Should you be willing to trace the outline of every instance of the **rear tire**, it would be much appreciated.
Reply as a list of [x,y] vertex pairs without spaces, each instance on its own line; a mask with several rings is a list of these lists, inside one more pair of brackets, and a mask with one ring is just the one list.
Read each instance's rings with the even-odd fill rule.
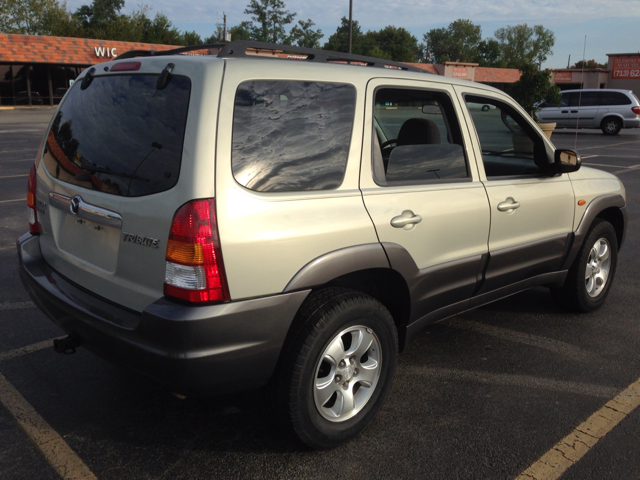
[[622,127],[622,122],[618,118],[612,117],[606,117],[601,123],[601,129],[605,135],[617,135],[620,131]]
[[596,219],[592,225],[586,237],[562,287],[551,290],[552,295],[558,304],[571,310],[582,312],[589,312],[597,309],[604,303],[609,293],[616,272],[618,249],[617,237],[613,226],[604,219]]
[[382,406],[391,387],[395,370],[398,344],[396,328],[391,316],[384,306],[368,295],[341,288],[328,288],[311,294],[299,312],[299,317],[305,323],[286,349],[272,385],[272,407],[283,425],[301,441],[312,448],[325,449],[334,447],[356,436],[371,422]]

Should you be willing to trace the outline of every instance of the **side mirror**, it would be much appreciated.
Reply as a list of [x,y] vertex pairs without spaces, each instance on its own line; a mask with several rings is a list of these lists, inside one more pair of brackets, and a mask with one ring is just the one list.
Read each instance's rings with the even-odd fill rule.
[[556,149],[555,152],[555,160],[556,172],[560,174],[565,173],[575,172],[580,168],[581,164],[581,159],[580,155],[576,152],[571,150],[563,149]]

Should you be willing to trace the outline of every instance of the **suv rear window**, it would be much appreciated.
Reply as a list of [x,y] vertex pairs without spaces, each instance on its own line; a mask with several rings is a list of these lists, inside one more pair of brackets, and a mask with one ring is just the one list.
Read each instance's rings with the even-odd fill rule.
[[232,162],[233,176],[239,184],[252,190],[262,192],[276,192],[322,190],[337,188],[342,183],[345,173],[355,111],[356,89],[351,85],[335,83],[296,81],[247,81],[238,86],[235,98],[233,133]]
[[156,90],[157,75],[111,75],[107,76],[96,76],[86,89],[82,91],[79,81],[75,84],[61,108],[57,113],[47,138],[47,148],[43,157],[45,166],[50,174],[61,181],[111,194],[131,197],[142,196],[167,190],[175,185],[179,176],[191,83],[188,78],[175,75],[163,90]]

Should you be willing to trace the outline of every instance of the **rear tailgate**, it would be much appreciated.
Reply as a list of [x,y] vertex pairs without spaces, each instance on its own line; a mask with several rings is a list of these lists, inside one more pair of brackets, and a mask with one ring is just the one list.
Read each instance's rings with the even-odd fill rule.
[[181,172],[186,156],[185,135],[193,84],[188,74],[189,68],[178,68],[164,89],[156,89],[160,71],[168,60],[150,60],[136,71],[98,75],[98,71],[90,82],[77,81],[54,117],[38,169],[37,196],[39,205],[47,204],[39,214],[41,229],[40,242],[44,260],[62,275],[91,292],[118,304],[137,311],[161,297],[165,271],[166,244],[173,214],[181,202],[180,177],[192,174],[191,168]]

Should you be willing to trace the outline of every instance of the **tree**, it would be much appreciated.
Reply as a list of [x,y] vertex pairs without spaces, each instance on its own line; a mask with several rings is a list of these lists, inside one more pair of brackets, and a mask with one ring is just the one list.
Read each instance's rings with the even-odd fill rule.
[[[416,62],[419,54],[418,40],[405,29],[401,27],[388,26],[378,31],[373,31],[367,32],[366,37],[369,37],[371,43],[385,54],[382,58],[400,62]],[[367,55],[380,57],[380,54],[376,55],[371,46],[366,53]]]
[[315,26],[315,24],[310,18],[306,21],[299,20],[297,25],[292,28],[289,35],[289,43],[302,47],[313,48],[320,48],[319,40],[324,36],[320,29],[314,31],[311,27]]
[[231,40],[251,40],[251,22],[244,21],[229,30],[231,34]]
[[[324,44],[323,49],[339,52],[348,53],[348,47],[349,22],[346,17],[342,17],[340,26],[337,28],[336,32],[329,37],[328,41]],[[361,28],[357,20],[352,20],[352,54],[365,55],[374,47],[371,38],[367,38],[362,32]]]
[[606,68],[608,64],[602,64],[597,62],[593,59],[585,61],[581,60],[577,62],[569,68],[578,69],[579,69],[586,68],[584,69],[593,68]]
[[453,22],[446,28],[433,29],[426,33],[423,37],[426,47],[426,61],[429,63],[442,63],[446,61],[467,62],[476,62],[478,58],[478,51],[482,40],[481,31],[481,27],[473,24],[470,20],[462,19],[458,19]]
[[547,70],[540,70],[537,65],[530,63],[520,65],[521,75],[520,79],[509,87],[507,92],[537,121],[533,105],[542,100],[546,100],[547,104],[556,105],[560,103],[560,90],[558,86],[551,83],[551,71]]
[[[410,62],[417,61],[419,54],[419,46],[416,38],[403,28],[397,28],[393,26],[388,26],[378,31],[369,31],[363,34],[358,21],[353,20],[352,25],[352,53],[397,61]],[[348,53],[348,41],[349,23],[347,17],[342,17],[341,24],[323,47],[326,50],[330,50]]]
[[503,68],[507,65],[502,57],[499,42],[493,38],[487,38],[486,40],[482,40],[478,45],[477,63],[482,67]]
[[0,31],[6,33],[11,33],[33,35],[43,35],[50,34],[50,25],[55,19],[59,18],[62,11],[66,11],[65,5],[60,5],[58,0],[0,0]]
[[281,0],[251,0],[244,12],[246,14],[251,15],[251,22],[249,29],[251,35],[251,39],[258,41],[276,43],[285,43],[287,36],[285,32],[285,26],[291,23],[296,15],[285,10],[285,3]]
[[530,27],[525,23],[496,30],[494,35],[500,46],[501,53],[507,67],[514,68],[519,68],[524,64],[534,63],[539,66],[546,61],[548,55],[553,54],[552,49],[555,42],[555,34],[550,30],[546,29],[541,25],[537,25]]

